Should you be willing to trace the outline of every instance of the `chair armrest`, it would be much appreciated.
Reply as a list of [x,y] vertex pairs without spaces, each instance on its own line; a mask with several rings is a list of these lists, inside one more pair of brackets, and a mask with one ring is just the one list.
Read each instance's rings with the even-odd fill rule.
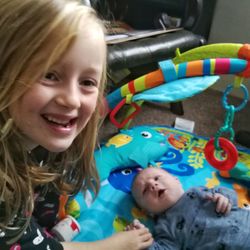
[[109,68],[112,68],[112,70],[117,70],[125,68],[130,68],[135,67],[139,65],[144,65],[150,63],[154,63],[167,58],[172,58],[175,56],[176,48],[180,48],[180,51],[183,52],[192,48],[200,46],[205,43],[206,40],[202,37],[191,32],[186,30],[181,30],[174,32],[166,33],[162,35],[155,36],[147,38],[110,45],[108,47],[108,62]]

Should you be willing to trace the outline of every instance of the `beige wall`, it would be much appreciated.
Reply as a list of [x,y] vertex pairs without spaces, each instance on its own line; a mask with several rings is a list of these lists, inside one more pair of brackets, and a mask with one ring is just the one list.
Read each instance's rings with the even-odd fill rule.
[[[250,43],[250,0],[217,0],[214,16],[208,41],[208,43]],[[219,82],[212,87],[214,88],[223,91],[228,84],[233,82],[233,76],[222,76]],[[235,96],[242,97],[241,91],[234,91],[231,93]],[[250,81],[248,78],[245,84],[250,92]]]

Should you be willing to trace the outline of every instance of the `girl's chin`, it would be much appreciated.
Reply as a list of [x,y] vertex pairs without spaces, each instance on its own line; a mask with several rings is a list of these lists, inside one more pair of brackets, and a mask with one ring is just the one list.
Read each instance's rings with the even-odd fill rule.
[[71,146],[72,142],[68,143],[64,142],[66,143],[62,143],[54,144],[56,143],[49,144],[45,144],[45,145],[41,144],[39,144],[50,152],[57,153],[63,152],[65,151]]

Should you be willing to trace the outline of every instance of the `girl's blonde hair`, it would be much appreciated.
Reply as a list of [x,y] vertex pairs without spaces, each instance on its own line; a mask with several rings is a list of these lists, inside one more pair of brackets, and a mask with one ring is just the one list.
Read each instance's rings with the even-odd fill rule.
[[[104,86],[106,71],[106,57],[103,63],[103,70],[96,109],[87,125],[74,141],[67,151],[60,153],[49,153],[49,159],[46,165],[42,167],[30,159],[29,154],[22,144],[22,136],[9,116],[8,107],[25,93],[52,65],[56,63],[71,45],[79,32],[84,32],[84,28],[93,29],[100,27],[104,30],[101,21],[97,18],[94,10],[75,1],[65,0],[1,0],[0,11],[0,53],[1,57],[0,64],[0,230],[10,229],[10,221],[17,215],[17,222],[14,226],[19,225],[19,236],[28,224],[27,214],[31,215],[33,210],[33,189],[39,185],[51,185],[61,193],[76,193],[81,189],[92,188],[96,194],[100,184],[94,162],[94,149],[96,145],[97,132],[100,124],[100,111],[102,104],[102,97],[104,93]],[[105,42],[103,34],[103,49],[106,50]]]

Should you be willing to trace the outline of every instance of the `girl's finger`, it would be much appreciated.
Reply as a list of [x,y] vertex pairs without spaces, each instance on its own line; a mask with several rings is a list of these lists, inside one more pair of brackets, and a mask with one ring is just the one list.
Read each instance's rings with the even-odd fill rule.
[[152,245],[154,240],[152,239],[154,238],[152,238],[148,240],[143,242],[141,245],[141,249],[146,249]]
[[141,235],[148,234],[148,233],[152,234],[148,231],[150,230],[146,227],[142,228],[141,228],[137,230],[138,234]]

